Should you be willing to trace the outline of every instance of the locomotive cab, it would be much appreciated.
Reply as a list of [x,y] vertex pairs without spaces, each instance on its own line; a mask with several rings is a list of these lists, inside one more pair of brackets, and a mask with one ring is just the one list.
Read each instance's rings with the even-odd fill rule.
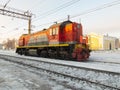
[[80,43],[80,38],[82,38],[82,25],[74,22],[68,21],[63,22],[60,26],[60,42],[67,43],[71,44]]

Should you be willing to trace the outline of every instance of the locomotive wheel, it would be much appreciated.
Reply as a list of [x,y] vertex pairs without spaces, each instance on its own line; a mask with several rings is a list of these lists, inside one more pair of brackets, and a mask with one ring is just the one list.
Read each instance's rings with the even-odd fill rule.
[[49,53],[49,57],[51,58],[55,58],[55,54],[53,53]]
[[44,58],[48,57],[48,55],[47,51],[41,51],[41,52],[40,56],[42,57],[46,57]]
[[49,57],[52,58],[58,58],[57,53],[56,51],[50,51],[49,53]]
[[26,50],[22,49],[22,55],[25,55],[25,51]]
[[23,54],[23,50],[21,48],[18,53],[21,55]]
[[37,49],[37,55],[40,56],[41,56],[41,50],[39,49]]
[[29,51],[30,50],[26,49],[25,48],[24,55],[29,55]]
[[60,57],[61,55],[61,59],[66,60],[70,59],[69,58],[69,54],[66,52],[62,52],[64,53],[61,53]]

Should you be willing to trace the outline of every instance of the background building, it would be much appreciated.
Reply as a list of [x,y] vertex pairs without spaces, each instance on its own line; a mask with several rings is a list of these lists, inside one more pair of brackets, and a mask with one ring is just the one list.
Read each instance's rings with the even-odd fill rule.
[[119,47],[119,39],[115,37],[107,36],[109,35],[104,35],[103,40],[103,44],[104,48],[103,46],[104,50],[112,50],[120,48]]
[[90,49],[93,50],[102,50],[103,48],[103,37],[104,36],[93,33],[90,33],[88,36],[88,44],[90,45]]
[[102,35],[94,33],[92,33],[88,35],[88,44],[90,45],[90,49],[93,50],[111,50],[118,49],[120,44],[118,43],[120,43],[118,38],[109,36],[110,35]]

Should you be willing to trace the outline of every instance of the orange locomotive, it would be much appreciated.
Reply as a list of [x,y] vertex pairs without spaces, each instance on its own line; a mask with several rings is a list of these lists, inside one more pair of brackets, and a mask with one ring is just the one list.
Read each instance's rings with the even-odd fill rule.
[[25,34],[21,36],[19,40],[19,44],[16,50],[16,53],[21,54],[28,55],[33,49],[36,53],[36,54],[42,57],[55,58],[63,59],[76,60],[80,61],[83,60],[87,60],[88,57],[89,59],[90,54],[89,45],[88,47],[87,41],[88,41],[87,37],[83,37],[82,26],[81,24],[74,22],[69,21],[65,21],[61,23],[57,23],[51,26],[47,29],[45,29],[41,31],[31,34]]

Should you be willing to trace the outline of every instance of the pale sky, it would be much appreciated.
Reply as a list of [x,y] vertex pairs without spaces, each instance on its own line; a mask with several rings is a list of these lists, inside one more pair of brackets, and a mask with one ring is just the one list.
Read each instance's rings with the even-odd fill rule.
[[[120,0],[12,0],[8,3],[7,7],[10,7],[15,8],[21,10],[27,11],[29,10],[33,14],[32,19],[32,24],[33,28],[32,29],[33,31],[31,32],[35,32],[44,29],[42,28],[47,28],[56,21],[58,22],[62,22],[63,20],[67,20],[67,15],[70,15],[70,20],[73,21],[77,22],[81,22],[83,26],[83,33],[86,34],[93,32],[106,35],[106,34],[120,38]],[[26,30],[28,27],[28,21],[11,17],[0,15],[0,31],[1,29],[0,36],[0,42],[8,38],[18,38],[21,34],[28,33],[28,31]],[[8,0],[0,0],[0,5],[5,5]],[[109,3],[111,7],[107,6],[107,7],[103,5],[109,5]],[[89,12],[90,10],[90,14]]]

